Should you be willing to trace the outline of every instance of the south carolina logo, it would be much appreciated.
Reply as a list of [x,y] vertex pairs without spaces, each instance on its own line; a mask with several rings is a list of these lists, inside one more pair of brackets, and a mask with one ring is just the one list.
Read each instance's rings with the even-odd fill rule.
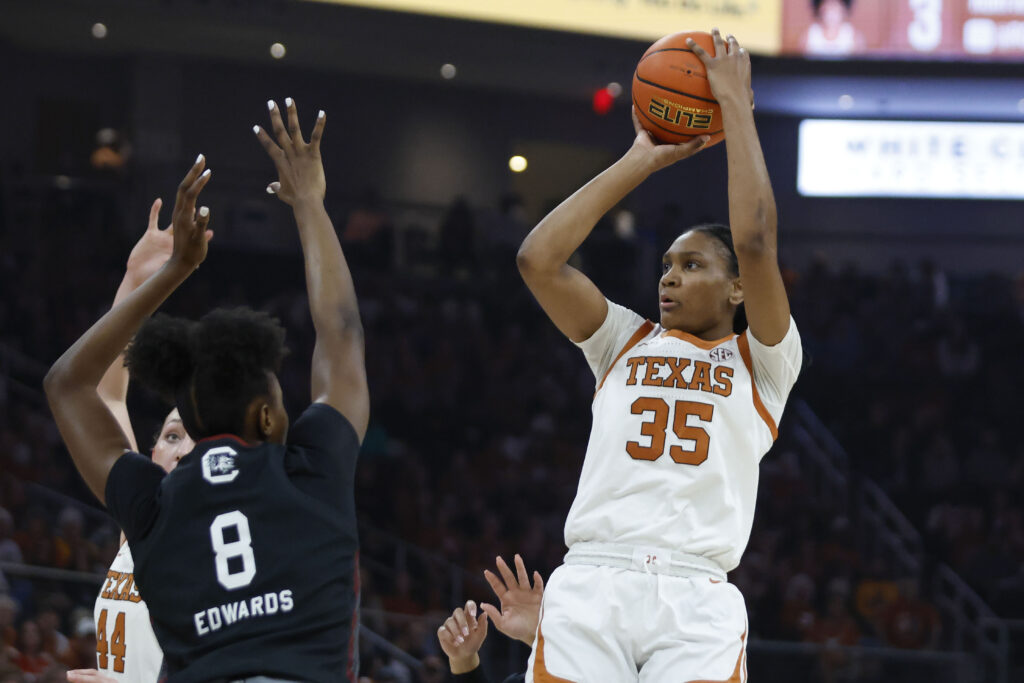
[[712,360],[718,362],[724,362],[732,359],[734,355],[730,349],[722,347],[716,347],[710,351],[709,355]]
[[224,446],[211,449],[202,456],[202,470],[204,479],[213,484],[229,483],[235,479],[239,473],[235,464],[236,451],[230,447]]

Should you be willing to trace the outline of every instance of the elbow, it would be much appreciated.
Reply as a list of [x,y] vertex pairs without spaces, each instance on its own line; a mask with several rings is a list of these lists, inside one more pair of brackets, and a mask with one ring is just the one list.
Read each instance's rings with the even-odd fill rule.
[[734,247],[737,255],[757,256],[775,252],[777,239],[775,222],[762,219],[757,221],[750,229],[734,232]]
[[45,394],[49,398],[60,392],[62,388],[67,384],[67,372],[61,360],[58,360],[48,371],[43,380],[43,389]]
[[549,269],[550,265],[541,258],[536,249],[532,249],[528,244],[524,243],[517,252],[516,263],[520,274],[524,276]]

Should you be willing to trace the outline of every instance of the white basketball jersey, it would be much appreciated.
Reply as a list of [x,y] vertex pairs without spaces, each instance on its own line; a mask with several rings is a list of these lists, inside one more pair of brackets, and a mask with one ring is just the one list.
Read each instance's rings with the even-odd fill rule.
[[154,683],[158,680],[163,660],[163,654],[153,631],[147,606],[141,598],[134,581],[134,563],[128,543],[123,543],[112,563],[95,604],[94,613],[96,624],[97,648],[97,668],[103,674],[117,681],[140,683]]
[[567,546],[583,541],[663,548],[699,555],[717,562],[726,572],[736,568],[750,536],[756,499],[760,460],[772,445],[787,397],[801,368],[802,352],[799,335],[792,318],[785,338],[772,348],[762,345],[748,332],[709,342],[676,330],[664,329],[609,301],[607,319],[593,336],[580,344],[597,379],[592,429],[576,497],[566,521],[565,538]]

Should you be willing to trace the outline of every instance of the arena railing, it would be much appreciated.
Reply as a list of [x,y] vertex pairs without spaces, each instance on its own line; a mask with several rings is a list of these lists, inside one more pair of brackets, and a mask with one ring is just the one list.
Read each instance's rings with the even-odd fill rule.
[[[907,575],[920,578],[924,557],[923,542],[918,531],[878,485],[865,477],[851,477],[848,454],[805,402],[798,400],[793,403],[793,420],[790,424],[799,442],[806,450],[806,458],[820,469],[819,481],[826,482],[833,491],[856,489],[854,500],[864,527],[859,539],[862,553],[875,556],[881,551],[897,561]],[[1010,653],[1008,627],[973,589],[945,564],[939,562],[933,580],[933,596],[937,607],[953,628],[952,645],[957,650],[974,652],[982,669],[982,680],[993,683],[1009,683]]]

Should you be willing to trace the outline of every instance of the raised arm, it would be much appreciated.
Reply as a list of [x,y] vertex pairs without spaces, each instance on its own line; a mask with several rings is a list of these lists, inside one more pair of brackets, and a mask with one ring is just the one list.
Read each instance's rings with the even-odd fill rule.
[[332,223],[324,207],[326,183],[320,151],[320,143],[326,121],[325,113],[320,111],[308,144],[303,140],[294,101],[286,99],[288,126],[286,130],[276,103],[271,99],[268,104],[275,141],[259,125],[253,128],[276,167],[280,179],[266,188],[292,207],[303,250],[310,309],[316,334],[311,377],[312,401],[325,403],[335,408],[351,422],[361,441],[367,429],[370,405],[365,366],[363,330],[352,278]]
[[[113,306],[117,306],[169,260],[173,247],[173,227],[160,231],[158,223],[162,200],[157,198],[151,206],[147,229],[133,248],[128,258],[125,274],[114,298]],[[129,377],[122,352],[109,367],[99,383],[97,390],[100,397],[114,416],[131,445],[132,450],[138,450],[126,403]]]
[[749,52],[740,47],[733,36],[724,41],[716,28],[713,32],[715,56],[711,56],[691,39],[689,45],[706,66],[712,91],[721,106],[727,151],[729,219],[737,256],[749,329],[759,342],[770,346],[779,343],[788,332],[790,313],[789,304],[778,263],[777,248],[777,210],[771,184],[754,122]]
[[601,292],[587,276],[568,264],[568,260],[590,234],[600,218],[652,173],[700,151],[710,138],[703,136],[681,145],[656,145],[649,133],[642,128],[634,112],[633,119],[636,137],[630,150],[611,166],[563,202],[537,225],[524,240],[517,255],[518,267],[525,282],[546,313],[562,333],[574,342],[584,341],[594,334],[604,321],[607,314],[607,303]]
[[44,378],[44,389],[59,430],[77,468],[88,486],[101,502],[105,502],[106,481],[114,462],[133,446],[118,421],[99,395],[98,387],[106,371],[128,344],[141,325],[159,306],[203,261],[207,251],[209,211],[204,206],[197,214],[195,208],[196,199],[210,177],[209,171],[204,172],[205,159],[200,157],[179,186],[173,221],[175,231],[172,257],[154,275],[101,318],[56,361]]

